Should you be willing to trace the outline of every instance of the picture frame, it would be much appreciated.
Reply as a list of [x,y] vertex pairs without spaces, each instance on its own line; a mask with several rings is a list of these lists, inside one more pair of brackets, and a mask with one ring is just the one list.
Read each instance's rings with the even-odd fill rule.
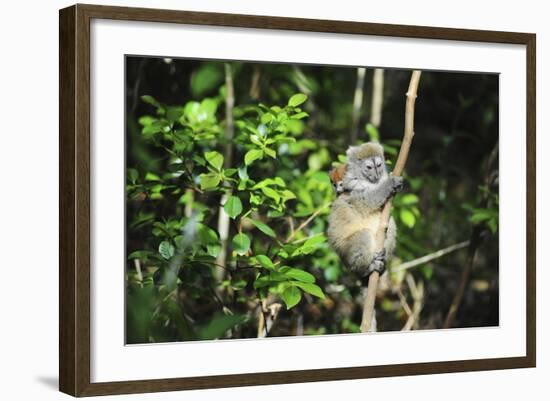
[[[535,34],[355,22],[149,9],[88,5],[79,4],[61,10],[59,15],[60,43],[59,91],[60,95],[60,157],[59,222],[60,226],[59,351],[59,391],[75,396],[87,396],[243,386],[354,379],[534,367],[536,363],[536,268],[535,264],[536,234],[535,224],[536,218],[536,126],[536,38]],[[367,366],[345,366],[222,374],[104,381],[94,381],[92,376],[94,336],[92,327],[93,242],[92,229],[93,199],[91,187],[94,166],[92,162],[92,105],[93,67],[91,56],[93,49],[91,29],[92,22],[96,20],[133,22],[143,24],[187,25],[208,28],[281,31],[289,35],[301,33],[312,35],[338,34],[380,38],[409,39],[479,43],[507,45],[518,45],[525,48],[525,132],[526,162],[525,227],[524,306],[524,355],[461,359],[391,364],[374,364]]]

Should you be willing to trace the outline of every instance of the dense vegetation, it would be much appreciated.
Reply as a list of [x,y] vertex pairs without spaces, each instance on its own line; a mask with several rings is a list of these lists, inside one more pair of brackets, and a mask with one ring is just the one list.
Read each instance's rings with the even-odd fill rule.
[[[129,57],[126,62],[127,162],[127,342],[134,343],[246,337],[359,332],[362,298],[359,279],[345,269],[327,244],[325,235],[329,206],[335,195],[327,171],[345,161],[344,152],[350,144],[378,139],[384,146],[390,170],[397,153],[403,130],[405,95],[410,71],[386,70],[383,75],[384,91],[373,94],[373,71],[349,67],[305,66]],[[462,280],[461,271],[473,260],[473,272],[467,279],[453,327],[498,325],[498,125],[498,75],[423,72],[416,109],[416,134],[405,172],[407,189],[395,198],[393,212],[399,230],[397,250],[388,274],[383,275],[377,301],[378,330],[441,328]],[[469,240],[444,256],[407,268],[400,264]],[[381,120],[371,115],[383,104]]]

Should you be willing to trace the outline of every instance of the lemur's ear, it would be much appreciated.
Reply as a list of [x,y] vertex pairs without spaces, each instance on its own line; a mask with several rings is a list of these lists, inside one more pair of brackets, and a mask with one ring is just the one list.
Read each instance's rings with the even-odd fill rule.
[[329,172],[329,176],[332,183],[334,184],[340,181],[342,181],[346,172],[346,165],[342,165],[333,169]]

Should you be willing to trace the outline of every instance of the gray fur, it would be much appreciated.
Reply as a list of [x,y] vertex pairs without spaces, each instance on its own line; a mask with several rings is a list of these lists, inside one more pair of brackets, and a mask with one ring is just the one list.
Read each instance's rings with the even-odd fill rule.
[[[374,239],[380,219],[381,209],[387,200],[402,188],[403,182],[401,177],[393,177],[388,175],[382,151],[380,146],[368,143],[360,146],[350,147],[347,153],[348,161],[346,172],[343,181],[344,193],[334,201],[329,218],[328,236],[329,242],[347,267],[364,277],[368,277],[373,271],[378,271],[381,275],[385,269],[386,262],[392,255],[395,247],[396,229],[395,221],[391,217],[388,224],[384,246],[384,252],[374,253]],[[368,157],[360,157],[366,153]]]

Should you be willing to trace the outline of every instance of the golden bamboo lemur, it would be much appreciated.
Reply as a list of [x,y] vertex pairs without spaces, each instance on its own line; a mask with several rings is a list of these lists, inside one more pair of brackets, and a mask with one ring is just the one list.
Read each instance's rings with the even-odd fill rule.
[[337,195],[337,196],[343,193],[344,191],[343,182],[345,173],[347,168],[345,164],[344,165],[340,165],[340,166],[333,169],[329,172],[329,176],[332,184]]
[[391,256],[395,247],[396,229],[395,221],[391,217],[388,225],[383,252],[375,252],[375,237],[380,221],[381,209],[388,198],[403,188],[403,181],[401,177],[394,177],[387,174],[382,145],[370,142],[361,145],[350,147],[347,151],[347,164],[331,171],[330,177],[338,195],[337,199],[333,202],[329,217],[328,234],[329,243],[339,256],[347,267],[356,272],[363,278],[367,278],[374,271],[378,271],[381,275],[385,270],[386,262]]

